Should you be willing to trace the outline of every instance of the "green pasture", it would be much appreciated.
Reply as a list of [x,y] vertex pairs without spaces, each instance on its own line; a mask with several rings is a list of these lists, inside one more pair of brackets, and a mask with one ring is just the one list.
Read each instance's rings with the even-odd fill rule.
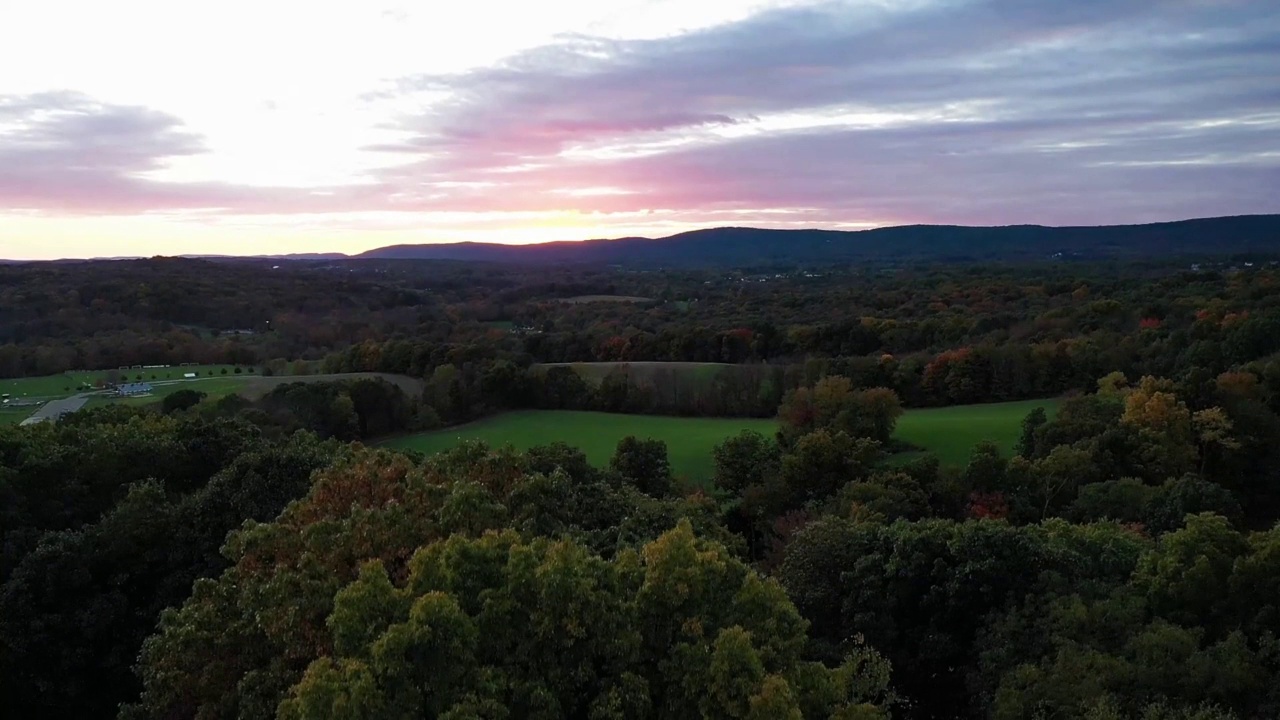
[[[496,448],[508,444],[520,449],[562,441],[582,449],[593,464],[606,465],[620,439],[629,435],[666,441],[674,472],[696,481],[707,481],[713,472],[712,449],[719,442],[748,428],[769,435],[778,427],[772,419],[685,418],[570,411],[521,411],[507,413],[462,426],[387,440],[385,447],[414,450],[428,454],[443,451],[464,440],[481,440]],[[958,467],[967,463],[972,446],[983,440],[993,440],[1007,453],[1011,453],[1020,433],[1022,419],[1035,407],[1044,407],[1051,416],[1057,410],[1057,400],[1044,400],[910,410],[899,420],[897,438],[938,455],[943,464]]]
[[[895,438],[937,455],[943,465],[962,467],[967,464],[973,445],[986,440],[994,441],[1006,455],[1011,455],[1020,436],[1022,420],[1036,407],[1043,407],[1051,420],[1056,413],[1060,400],[1048,399],[909,410],[898,420]],[[905,454],[904,459],[914,454]]]
[[385,445],[397,449],[410,449],[429,454],[446,450],[464,440],[481,440],[496,448],[508,444],[521,449],[563,441],[584,451],[591,463],[602,466],[607,464],[619,441],[629,435],[666,441],[673,472],[697,480],[707,480],[712,474],[711,449],[725,438],[749,428],[766,434],[774,432],[776,424],[773,420],[708,418],[684,418],[573,411],[517,411],[503,414],[462,426],[389,440]]

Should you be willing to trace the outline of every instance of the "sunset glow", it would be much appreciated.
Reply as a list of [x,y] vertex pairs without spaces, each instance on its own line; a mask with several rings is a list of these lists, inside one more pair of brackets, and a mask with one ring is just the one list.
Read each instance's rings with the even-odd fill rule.
[[489,0],[450,4],[393,2],[329,3],[228,1],[211,5],[135,0],[113,3],[50,1],[0,7],[0,190],[0,257],[16,259],[173,254],[353,253],[389,244],[472,241],[520,243],[670,233],[711,226],[863,228],[889,224],[1105,224],[1277,211],[1280,180],[1280,7],[1267,0],[1192,0],[1043,3],[1006,0],[807,2],[552,1],[528,4]]

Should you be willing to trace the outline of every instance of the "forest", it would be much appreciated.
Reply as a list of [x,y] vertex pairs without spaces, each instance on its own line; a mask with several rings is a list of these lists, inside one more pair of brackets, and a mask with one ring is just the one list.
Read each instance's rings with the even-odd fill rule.
[[[195,363],[255,366],[283,381],[262,394],[210,396],[193,385],[152,402],[90,407],[54,422],[0,427],[0,692],[14,718],[715,718],[1220,720],[1280,717],[1280,269],[1270,256],[1122,260],[1040,260],[1017,263],[789,263],[658,271],[590,264],[547,267],[443,261],[154,259],[0,266],[0,378],[35,377],[139,365]],[[776,420],[776,433],[744,431],[714,446],[710,483],[696,484],[673,472],[665,442],[625,437],[607,462],[591,463],[573,438],[522,450],[467,441],[433,455],[382,448],[383,439],[530,408]],[[894,429],[908,409],[1052,398],[1056,406],[1021,418],[1013,453],[982,441],[959,466],[901,446]],[[378,378],[347,373],[384,373],[414,378],[420,393]]]

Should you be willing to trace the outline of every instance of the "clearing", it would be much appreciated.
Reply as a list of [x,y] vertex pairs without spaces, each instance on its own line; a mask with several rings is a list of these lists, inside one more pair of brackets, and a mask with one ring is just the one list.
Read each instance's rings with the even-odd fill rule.
[[[395,449],[410,449],[428,454],[443,451],[464,440],[481,440],[494,447],[510,444],[519,450],[560,441],[582,449],[593,464],[606,466],[620,440],[629,435],[666,441],[673,472],[698,482],[707,482],[713,473],[712,448],[726,438],[748,428],[770,436],[777,428],[773,419],[693,418],[572,411],[531,410],[506,413],[462,426],[386,440],[384,446]],[[944,465],[964,467],[973,446],[984,439],[994,441],[1009,455],[1018,439],[1023,418],[1035,407],[1044,407],[1051,417],[1056,412],[1058,400],[1038,400],[990,404],[908,410],[898,423],[897,438],[937,454]],[[921,453],[908,453],[898,457],[906,460]]]
[[776,430],[776,421],[768,419],[685,418],[578,411],[531,410],[510,412],[461,426],[396,438],[386,442],[384,446],[396,449],[410,449],[429,454],[446,450],[463,440],[481,440],[494,447],[510,444],[520,450],[561,441],[585,451],[589,461],[598,466],[607,465],[619,441],[629,435],[666,441],[671,465],[675,473],[699,481],[709,480],[713,470],[711,449],[725,438],[749,428],[769,435]]
[[[1060,402],[1058,398],[907,410],[898,422],[894,438],[919,447],[938,456],[943,465],[963,467],[967,464],[973,446],[985,440],[994,441],[1007,456],[1011,456],[1021,433],[1021,422],[1035,407],[1043,407],[1050,420],[1055,416]],[[923,453],[906,453],[897,457],[904,460]]]

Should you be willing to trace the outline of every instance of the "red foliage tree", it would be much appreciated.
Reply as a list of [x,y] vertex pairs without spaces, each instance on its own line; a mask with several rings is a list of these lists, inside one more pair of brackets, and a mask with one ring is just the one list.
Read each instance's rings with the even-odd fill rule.
[[996,491],[987,493],[974,491],[969,496],[968,517],[976,519],[1005,519],[1009,513],[1009,505],[1002,492]]

